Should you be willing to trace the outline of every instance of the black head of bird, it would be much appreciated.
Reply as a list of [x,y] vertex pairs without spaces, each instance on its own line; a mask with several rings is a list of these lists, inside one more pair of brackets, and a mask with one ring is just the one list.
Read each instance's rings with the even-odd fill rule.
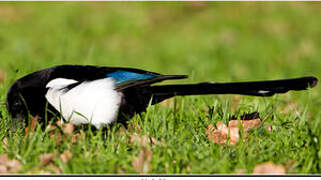
[[7,95],[7,108],[14,121],[18,122],[26,120],[29,114],[33,116],[38,115],[43,121],[48,113],[58,113],[66,120],[76,125],[85,124],[91,124],[98,128],[105,126],[114,122],[123,122],[129,119],[136,113],[140,113],[146,110],[149,103],[156,104],[166,99],[176,96],[212,94],[234,94],[258,96],[271,96],[277,93],[285,93],[291,90],[303,90],[314,87],[318,81],[314,76],[290,79],[263,81],[220,83],[206,82],[194,84],[154,85],[152,84],[165,80],[180,79],[188,78],[184,75],[164,75],[138,69],[96,66],[62,65],[31,73],[25,76],[16,81],[10,88]]

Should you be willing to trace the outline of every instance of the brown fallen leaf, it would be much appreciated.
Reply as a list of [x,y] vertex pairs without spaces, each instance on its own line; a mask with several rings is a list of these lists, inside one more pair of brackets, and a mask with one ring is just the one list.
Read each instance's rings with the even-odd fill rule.
[[56,156],[52,153],[44,153],[46,154],[41,154],[40,157],[40,166],[45,166],[49,165],[49,163],[53,161],[55,157]]
[[61,123],[61,122],[60,120],[56,121],[56,125],[48,125],[46,128],[46,130],[51,138],[55,139],[57,144],[59,144],[63,141],[71,139],[70,138],[67,137],[71,137],[71,138],[72,143],[76,143],[78,140],[84,136],[84,134],[80,133],[74,133],[74,125],[70,123]]
[[237,128],[229,128],[230,132],[229,137],[230,135],[230,143],[234,145],[235,144],[238,142],[239,136],[239,129]]
[[53,125],[49,124],[46,128],[46,131],[50,133],[51,132],[57,129],[57,127]]
[[29,126],[25,128],[25,134],[27,134],[32,133],[35,129],[36,125],[38,121],[38,116],[36,116],[32,118],[30,122],[30,125]]
[[63,126],[62,120],[57,120],[56,123],[56,125],[62,128]]
[[285,174],[285,167],[281,165],[277,165],[271,162],[265,162],[267,163],[263,163],[256,166],[253,171],[253,174],[275,174],[273,175],[277,174],[280,175]]
[[232,145],[236,143],[238,140],[239,136],[238,132],[238,128],[227,128],[227,126],[221,122],[219,122],[216,124],[217,130],[211,123],[208,127],[208,128],[205,133],[207,134],[209,139],[213,141],[212,142],[220,144],[226,144],[228,139],[229,132],[230,130],[230,142]]
[[[209,136],[208,137],[212,142],[220,144],[226,144],[229,136],[230,143],[233,145],[237,143],[239,138],[239,134],[240,132],[238,126],[239,121],[237,120],[230,120],[228,126],[227,126],[221,122],[217,122],[216,127],[216,128],[211,124],[210,123],[205,133]],[[262,120],[258,119],[253,119],[251,120],[240,120],[240,122],[242,126],[244,132],[248,131],[249,130],[260,126]],[[244,136],[248,135],[245,133]]]
[[[72,144],[79,142],[81,145],[82,141],[80,140],[84,139],[85,135],[85,134],[81,132],[73,133],[71,130],[73,129],[73,125],[68,127],[67,130],[62,129],[62,132],[61,130],[57,131],[56,129],[60,129],[55,126],[50,125],[46,128],[50,137],[55,140],[57,145],[64,141],[70,141],[70,139]],[[64,131],[66,132],[63,132]]]
[[[246,131],[247,131],[251,129],[256,128],[260,126],[262,122],[261,120],[258,112],[255,112],[251,113],[244,113],[240,118],[242,119],[240,120],[243,130]],[[238,120],[230,120],[229,125],[229,127],[238,127]],[[272,126],[265,122],[264,121],[263,126],[266,127],[269,132],[273,131],[272,130]]]
[[135,160],[132,161],[132,165],[134,170],[142,174],[146,174],[150,170],[152,155],[152,153],[148,148],[144,147],[140,152],[138,156]]
[[17,160],[15,159],[9,160],[8,158],[8,154],[3,154],[1,155],[0,156],[0,173],[3,174],[15,173],[20,169],[22,168],[22,164]]
[[[240,120],[242,126],[244,131],[248,131],[249,130],[260,126],[261,122],[261,120],[259,119],[254,119],[250,120]],[[235,128],[233,127],[238,127],[238,120],[232,120],[228,122],[230,123],[229,124],[228,127],[233,128],[231,127]]]
[[62,129],[63,133],[68,135],[72,136],[74,128],[74,125],[71,123],[64,123],[60,120],[57,120],[56,123],[56,125]]
[[70,123],[67,123],[63,125],[63,130],[64,134],[66,134],[70,136],[72,136],[73,135],[74,125]]
[[144,148],[147,144],[148,143],[152,145],[155,145],[158,141],[154,138],[146,135],[140,136],[136,133],[133,133],[130,137],[130,143],[136,143],[141,146],[144,146]]
[[82,144],[84,139],[85,139],[85,133],[81,132],[80,132],[73,134],[71,139],[72,143],[76,143],[79,142],[77,143]]
[[77,134],[73,134],[72,137],[72,143],[76,143],[80,137],[80,133],[75,133]]
[[60,155],[61,160],[65,163],[67,163],[72,156],[72,152],[68,150],[66,150],[61,154]]

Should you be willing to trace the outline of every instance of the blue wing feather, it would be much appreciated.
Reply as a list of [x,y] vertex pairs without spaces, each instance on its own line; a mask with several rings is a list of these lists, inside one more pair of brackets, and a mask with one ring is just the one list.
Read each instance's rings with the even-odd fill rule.
[[117,84],[129,81],[142,80],[147,79],[151,79],[157,77],[157,75],[147,74],[142,74],[131,72],[121,70],[117,70],[117,71],[107,74],[107,77],[111,77],[111,78],[115,79],[115,83]]

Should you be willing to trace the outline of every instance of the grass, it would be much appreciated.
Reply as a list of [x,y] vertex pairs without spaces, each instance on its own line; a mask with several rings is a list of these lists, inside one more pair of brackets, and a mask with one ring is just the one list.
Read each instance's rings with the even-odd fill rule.
[[[268,98],[226,95],[178,97],[174,99],[173,104],[150,106],[145,114],[135,116],[129,123],[139,125],[140,131],[134,128],[122,131],[118,125],[111,127],[108,134],[96,133],[82,129],[78,130],[84,135],[83,139],[73,142],[71,137],[65,135],[62,141],[57,140],[60,131],[54,130],[57,136],[53,138],[48,131],[44,130],[38,125],[32,135],[26,136],[22,128],[15,132],[10,132],[10,118],[5,107],[6,92],[14,81],[30,72],[60,64],[85,64],[132,67],[139,68],[166,74],[187,74],[191,78],[176,82],[227,81],[237,81],[275,79],[313,75],[320,78],[321,57],[320,20],[320,3],[283,3],[275,2],[253,3],[180,3],[176,2],[134,3],[78,3],[71,2],[55,3],[0,3],[0,70],[5,76],[5,80],[0,83],[0,140],[7,139],[8,145],[1,143],[0,154],[8,154],[10,159],[16,159],[23,165],[16,173],[41,173],[112,174],[117,173],[126,174],[139,173],[131,164],[143,150],[151,153],[150,165],[146,173],[161,174],[232,174],[243,168],[246,173],[252,173],[255,166],[261,163],[270,161],[287,167],[286,172],[290,174],[319,174],[321,170],[321,145],[320,110],[321,104],[320,85],[311,90],[298,92],[293,92]],[[263,126],[249,132],[249,137],[233,146],[213,144],[205,133],[208,125],[221,121],[226,123],[232,115],[239,115],[259,111],[262,121],[272,125],[273,131],[269,134]],[[128,142],[134,132],[155,138],[159,143],[144,146]],[[40,155],[53,152],[56,156],[51,162],[60,171],[55,171],[52,166],[41,165]],[[66,163],[58,156],[66,150],[72,151],[72,156]],[[239,105],[235,106],[234,98],[241,98]],[[208,112],[209,107],[214,108],[212,113]]]

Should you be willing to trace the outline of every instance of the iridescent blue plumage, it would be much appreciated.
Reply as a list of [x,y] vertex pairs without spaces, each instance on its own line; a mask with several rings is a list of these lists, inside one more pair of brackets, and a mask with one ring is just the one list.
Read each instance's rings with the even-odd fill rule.
[[107,77],[111,77],[111,78],[115,79],[115,83],[117,84],[122,83],[128,81],[133,81],[137,80],[150,79],[156,77],[156,75],[148,74],[142,74],[131,72],[119,70],[116,71],[112,73],[107,74]]

